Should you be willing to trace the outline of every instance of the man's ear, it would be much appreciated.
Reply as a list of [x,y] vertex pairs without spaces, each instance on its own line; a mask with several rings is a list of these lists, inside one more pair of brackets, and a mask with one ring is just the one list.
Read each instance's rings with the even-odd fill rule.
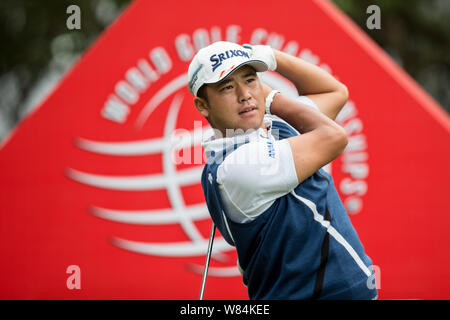
[[194,104],[197,110],[206,118],[208,117],[209,113],[209,106],[205,99],[199,97],[195,97],[194,100]]

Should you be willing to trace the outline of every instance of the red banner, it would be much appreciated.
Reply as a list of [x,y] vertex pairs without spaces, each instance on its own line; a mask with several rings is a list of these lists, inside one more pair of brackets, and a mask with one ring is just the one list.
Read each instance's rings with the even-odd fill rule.
[[[395,63],[346,17],[326,1],[285,1],[282,6],[265,6],[253,1],[206,2],[152,1],[135,1],[82,58],[38,109],[20,123],[0,150],[1,204],[0,221],[0,251],[3,262],[0,267],[1,299],[198,299],[211,221],[205,205],[200,184],[202,153],[200,142],[207,123],[192,105],[192,96],[187,89],[187,70],[190,59],[202,47],[219,40],[270,45],[316,64],[330,72],[349,88],[350,98],[337,120],[349,133],[349,146],[330,168],[338,190],[366,250],[376,266],[378,287],[381,299],[450,299],[450,259],[444,246],[450,242],[448,188],[450,155],[449,146],[450,118]],[[205,294],[205,299],[248,299],[236,266],[236,252],[217,234]],[[288,94],[294,94],[291,85],[269,71],[261,79]],[[172,161],[178,156],[192,161]]]

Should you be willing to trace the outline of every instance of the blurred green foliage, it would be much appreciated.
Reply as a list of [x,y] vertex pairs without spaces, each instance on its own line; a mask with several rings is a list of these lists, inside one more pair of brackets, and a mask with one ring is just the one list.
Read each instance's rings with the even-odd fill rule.
[[[332,0],[342,10],[381,47],[410,75],[450,113],[450,0]],[[367,6],[374,4],[380,6],[381,16],[381,29],[369,30],[366,26],[366,20],[371,15],[366,13]]]

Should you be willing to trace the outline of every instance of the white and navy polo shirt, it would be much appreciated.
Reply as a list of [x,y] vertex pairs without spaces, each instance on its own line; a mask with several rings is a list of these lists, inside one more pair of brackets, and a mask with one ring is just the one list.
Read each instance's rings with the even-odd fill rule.
[[[202,143],[208,159],[202,174],[202,186],[209,211],[214,222],[227,242],[236,246],[240,266],[243,270],[243,282],[247,286],[250,299],[374,299],[378,292],[369,285],[373,276],[371,259],[365,254],[364,249],[337,193],[331,175],[321,169],[299,185],[289,143],[285,139],[299,134],[292,126],[274,115],[266,115],[264,121],[268,130],[260,129],[232,137],[220,138],[212,137]],[[317,108],[311,100],[303,96],[298,98],[301,102]]]

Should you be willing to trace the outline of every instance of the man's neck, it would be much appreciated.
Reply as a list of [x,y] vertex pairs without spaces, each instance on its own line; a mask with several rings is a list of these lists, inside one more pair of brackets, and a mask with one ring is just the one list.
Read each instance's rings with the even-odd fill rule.
[[215,137],[218,138],[228,138],[233,137],[237,135],[246,135],[256,131],[260,129],[263,129],[267,134],[267,128],[263,120],[262,123],[260,127],[256,129],[252,128],[245,130],[241,128],[234,129],[216,130],[215,131]]

